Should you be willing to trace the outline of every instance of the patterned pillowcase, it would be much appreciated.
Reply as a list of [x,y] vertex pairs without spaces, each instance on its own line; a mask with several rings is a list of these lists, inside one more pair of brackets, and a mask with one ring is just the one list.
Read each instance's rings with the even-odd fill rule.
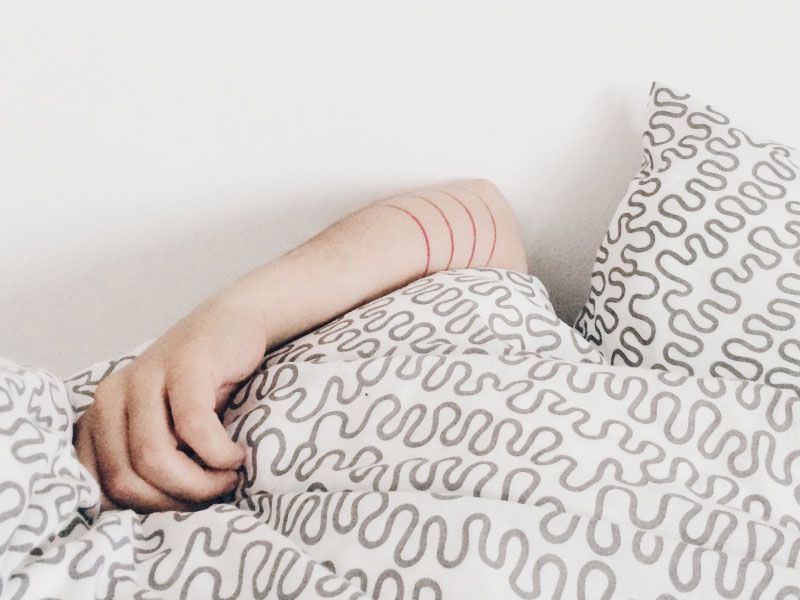
[[589,299],[575,325],[586,338],[598,344],[612,364],[643,366],[697,375],[751,379],[800,392],[800,166],[799,150],[773,142],[760,142],[737,127],[728,117],[690,95],[655,83],[650,95],[648,127],[643,136],[644,162],[614,217],[596,258]]

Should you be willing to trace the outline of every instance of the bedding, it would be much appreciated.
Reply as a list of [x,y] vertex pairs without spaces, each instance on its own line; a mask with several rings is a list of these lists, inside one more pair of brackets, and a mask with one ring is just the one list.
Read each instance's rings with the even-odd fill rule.
[[595,261],[589,298],[576,323],[578,330],[599,346],[612,363],[663,369],[702,376],[745,378],[800,392],[800,152],[784,144],[765,141],[744,131],[738,123],[701,100],[664,84],[653,84],[648,111],[648,124],[643,136],[643,165],[616,211]]
[[800,598],[800,480],[798,398],[793,391],[743,380],[706,378],[607,364],[595,347],[555,317],[543,286],[532,276],[491,268],[438,273],[372,302],[270,353],[234,396],[223,418],[228,431],[248,452],[236,493],[203,510],[140,515],[128,510],[97,512],[98,486],[75,459],[70,432],[100,380],[132,359],[128,356],[93,366],[64,383],[44,370],[0,362],[0,515],[0,597],[5,598],[634,598]]

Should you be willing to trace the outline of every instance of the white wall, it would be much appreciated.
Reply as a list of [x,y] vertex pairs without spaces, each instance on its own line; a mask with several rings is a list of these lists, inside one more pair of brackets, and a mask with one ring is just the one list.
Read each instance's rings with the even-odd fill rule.
[[0,355],[48,366],[60,375],[153,337],[221,283],[277,255],[369,198],[452,178],[481,176],[494,179],[512,202],[521,221],[535,272],[548,284],[560,312],[570,319],[583,301],[594,252],[609,217],[639,162],[639,136],[645,99],[652,79],[664,80],[701,95],[769,137],[800,144],[799,3],[794,0],[767,2],[703,1],[521,2],[439,0],[302,2],[5,2],[0,8]]

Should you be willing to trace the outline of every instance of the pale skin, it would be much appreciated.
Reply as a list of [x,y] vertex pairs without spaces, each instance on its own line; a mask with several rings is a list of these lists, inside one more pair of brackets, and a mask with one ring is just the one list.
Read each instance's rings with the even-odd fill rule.
[[420,277],[440,270],[487,266],[525,272],[528,268],[514,215],[497,188],[483,179],[436,186],[375,202],[341,220],[296,249],[237,280],[209,298],[157,340],[127,367],[105,379],[98,387],[95,401],[77,425],[75,443],[79,459],[96,477],[104,494],[103,508],[132,508],[138,511],[190,510],[234,489],[246,450],[231,440],[218,418],[234,388],[254,370],[267,350]]

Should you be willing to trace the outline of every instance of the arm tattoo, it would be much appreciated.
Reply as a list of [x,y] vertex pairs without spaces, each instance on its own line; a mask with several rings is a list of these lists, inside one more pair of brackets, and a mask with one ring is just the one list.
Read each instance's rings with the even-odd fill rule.
[[486,261],[486,266],[490,263],[495,251],[497,238],[497,230],[495,218],[493,213],[488,205],[484,199],[474,191],[470,190],[471,193],[477,197],[486,209],[489,215],[491,220],[492,230],[492,239],[490,252],[488,257]]
[[430,241],[426,230],[419,218],[418,218],[410,211],[397,205],[389,204],[384,204],[382,205],[396,209],[402,212],[412,219],[417,225],[422,233],[425,245],[426,260],[423,275],[424,277],[428,274],[430,266]]
[[[385,206],[401,212],[415,223],[422,235],[425,248],[425,266],[422,277],[430,273],[431,261],[431,239],[427,230],[421,219],[411,209],[387,202],[381,202],[379,206]],[[434,201],[421,195],[415,194],[408,194],[408,196],[422,201],[430,205],[439,215],[443,220],[448,235],[449,247],[449,256],[444,270],[450,269],[453,264],[456,242],[454,232],[450,221],[445,211]],[[474,216],[468,205],[456,195],[443,190],[432,190],[453,199],[466,214],[472,234],[470,252],[465,268],[470,268],[475,260],[478,230]],[[494,256],[497,240],[497,225],[495,217],[490,207],[483,197],[471,190],[465,190],[475,196],[485,209],[489,216],[491,224],[491,244],[488,256],[484,264],[488,265]]]
[[451,267],[455,249],[455,244],[454,235],[450,223],[442,209],[434,202],[424,197],[416,195],[411,196],[422,200],[433,206],[445,222],[449,238],[449,256],[448,261],[444,269],[447,270]]
[[472,237],[472,243],[469,257],[466,268],[470,267],[474,258],[477,238],[476,240],[477,233],[475,221],[471,212],[465,204],[456,196],[442,190],[435,190],[455,200],[466,212],[471,225]]

